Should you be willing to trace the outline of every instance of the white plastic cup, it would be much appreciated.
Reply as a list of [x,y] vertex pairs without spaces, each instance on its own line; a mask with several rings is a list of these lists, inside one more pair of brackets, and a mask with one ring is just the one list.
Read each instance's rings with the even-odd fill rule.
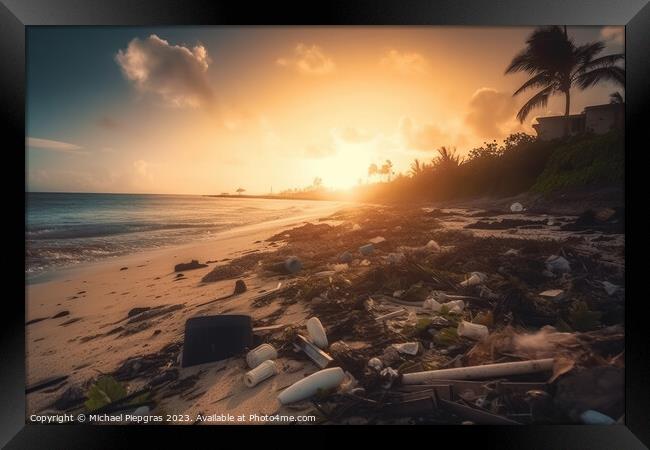
[[246,356],[246,361],[249,367],[253,369],[260,365],[263,361],[276,359],[278,356],[276,349],[272,345],[264,343],[249,352]]
[[479,340],[484,338],[488,336],[489,332],[486,326],[465,321],[461,321],[458,326],[457,330],[458,336],[466,337],[475,340]]
[[276,363],[272,360],[266,360],[260,364],[255,368],[245,374],[244,379],[245,385],[251,388],[255,386],[266,379],[270,378],[278,373],[278,369]]

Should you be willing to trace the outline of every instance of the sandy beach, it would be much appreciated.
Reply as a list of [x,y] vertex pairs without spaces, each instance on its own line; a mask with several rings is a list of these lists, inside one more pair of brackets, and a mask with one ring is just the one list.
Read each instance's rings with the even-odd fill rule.
[[[263,423],[263,415],[316,414],[310,401],[281,407],[276,396],[283,389],[319,369],[308,358],[291,350],[286,329],[304,333],[304,321],[315,315],[321,319],[330,339],[330,351],[337,361],[347,361],[335,348],[356,352],[362,360],[382,353],[387,342],[401,342],[404,331],[418,320],[431,317],[419,303],[404,307],[409,313],[401,333],[378,328],[371,316],[395,311],[396,305],[385,295],[386,303],[368,300],[368,293],[383,290],[374,272],[397,277],[394,282],[405,288],[424,275],[394,268],[389,255],[421,247],[434,238],[440,247],[436,269],[448,287],[460,282],[474,269],[487,272],[497,293],[504,273],[510,270],[536,290],[571,286],[567,278],[541,277],[531,265],[553,253],[566,252],[573,264],[582,264],[598,252],[600,266],[589,270],[594,279],[622,282],[624,236],[610,231],[585,232],[575,227],[576,216],[547,214],[543,212],[514,213],[473,208],[429,208],[330,205],[306,215],[226,231],[211,241],[137,254],[62,272],[51,280],[27,286],[27,385],[57,375],[69,375],[65,382],[27,395],[27,414],[51,410],[55,401],[70,400],[67,410],[79,407],[79,398],[102,373],[123,380],[130,393],[154,384],[155,414],[171,414],[175,423],[195,423],[198,416],[213,417],[201,423]],[[181,369],[179,362],[185,320],[194,316],[230,313],[251,315],[254,327],[275,326],[279,328],[257,333],[263,342],[272,342],[279,350],[278,375],[250,389],[242,383],[247,368],[243,356]],[[262,269],[265,263],[295,253],[303,259],[304,269],[294,276],[276,275]],[[249,260],[245,273],[207,284],[200,279],[217,267],[234,267]],[[443,367],[454,360],[446,345],[436,349],[435,339],[424,355],[428,365]],[[590,294],[594,300],[613,305],[600,287],[590,285],[577,290],[575,296]],[[208,267],[176,273],[173,265],[194,259],[208,263]],[[237,278],[245,281],[248,291],[204,306],[198,305],[232,293]],[[355,248],[373,240],[377,250],[370,256],[358,255]],[[351,283],[353,290],[337,301],[331,292],[341,288],[339,283]],[[337,265],[339,252],[348,248],[355,254],[349,264]],[[280,284],[292,290],[260,300],[262,294],[270,292]],[[527,321],[529,315],[545,312],[511,309],[507,314],[522,314],[520,320]],[[520,247],[523,256],[508,257],[506,250]],[[470,340],[448,348],[471,349]],[[539,323],[555,323],[558,312]],[[494,267],[496,255],[507,269]],[[143,313],[133,314],[133,308],[151,308]],[[479,306],[500,294],[491,293]],[[620,309],[611,311],[615,323]],[[364,378],[363,366],[355,375]],[[242,413],[246,421],[232,419]]]
[[[182,340],[185,320],[196,315],[230,313],[250,314],[254,319],[261,319],[275,311],[274,306],[253,310],[248,300],[253,296],[277,286],[277,279],[262,279],[254,275],[242,277],[248,287],[247,292],[232,299],[199,308],[195,305],[232,293],[234,279],[205,284],[199,281],[211,268],[185,271],[179,279],[173,265],[194,259],[221,262],[246,254],[274,249],[265,239],[282,230],[331,213],[340,206],[327,205],[303,215],[232,229],[215,236],[214,240],[122,257],[77,268],[59,271],[53,280],[27,285],[26,322],[35,321],[26,327],[27,369],[27,385],[55,374],[69,374],[68,385],[82,384],[101,373],[109,373],[127,359],[156,352],[168,344]],[[201,398],[203,405],[240,389],[243,396],[214,407],[225,413],[256,410],[270,413],[274,407],[276,388],[301,378],[302,371],[276,377],[273,381],[252,391],[261,391],[256,395],[243,385],[241,378],[244,363],[240,359],[185,369],[184,375],[190,376],[197,372],[203,373],[197,390],[210,388],[209,396]],[[132,308],[183,305],[181,309],[159,316],[148,322],[118,331]],[[27,396],[27,412],[45,410],[61,392],[46,392]],[[299,307],[283,311],[280,323],[290,323],[304,320],[306,312]],[[185,412],[196,403],[178,398],[164,406],[168,412]]]

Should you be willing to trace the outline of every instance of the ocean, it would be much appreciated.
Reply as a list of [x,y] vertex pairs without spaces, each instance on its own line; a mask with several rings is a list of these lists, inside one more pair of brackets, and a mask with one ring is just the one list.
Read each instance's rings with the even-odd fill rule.
[[286,200],[212,197],[193,195],[88,194],[72,193],[28,193],[26,209],[26,274],[28,279],[57,269],[138,252],[213,238],[215,233],[236,227],[301,215],[323,207],[323,202],[303,200]]

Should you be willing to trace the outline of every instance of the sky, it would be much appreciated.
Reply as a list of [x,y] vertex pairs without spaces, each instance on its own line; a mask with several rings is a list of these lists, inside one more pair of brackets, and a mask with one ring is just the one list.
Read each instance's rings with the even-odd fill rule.
[[[441,146],[455,147],[461,155],[486,141],[500,140],[513,132],[535,133],[531,127],[537,117],[564,113],[564,97],[553,97],[546,108],[535,110],[522,125],[514,116],[533,92],[511,95],[527,78],[526,74],[503,75],[509,62],[524,46],[532,27],[179,27],[153,28],[117,27],[27,27],[26,187],[28,191],[187,194],[234,193],[239,187],[251,194],[277,193],[287,189],[308,187],[318,177],[327,188],[340,189],[371,181],[367,175],[368,166],[390,160],[396,172],[407,172],[412,159],[430,160]],[[623,52],[623,27],[569,27],[568,33],[579,44],[601,39],[607,45],[602,54]],[[604,84],[585,91],[572,90],[571,111],[578,114],[587,105],[607,103],[616,86]]]

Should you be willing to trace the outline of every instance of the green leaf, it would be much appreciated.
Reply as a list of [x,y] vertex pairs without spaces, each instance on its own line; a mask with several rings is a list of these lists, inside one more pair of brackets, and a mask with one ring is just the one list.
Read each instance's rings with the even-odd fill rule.
[[117,381],[113,377],[105,376],[98,379],[96,383],[89,389],[87,396],[87,400],[85,403],[86,408],[90,411],[96,410],[120,399],[127,395],[126,389]]
[[569,319],[574,329],[578,331],[588,331],[593,330],[599,326],[602,313],[597,311],[590,311],[587,304],[583,302],[579,302],[573,306],[569,314]]

